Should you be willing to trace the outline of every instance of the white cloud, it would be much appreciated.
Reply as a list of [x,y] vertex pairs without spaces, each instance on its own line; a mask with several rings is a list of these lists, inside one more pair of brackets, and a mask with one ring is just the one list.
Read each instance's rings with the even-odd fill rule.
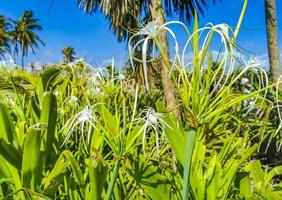
[[[260,54],[262,55],[254,56],[253,57],[267,70],[269,70],[269,61],[268,54]],[[280,59],[282,65],[282,49],[280,52]]]
[[267,70],[269,69],[269,64],[268,55],[266,54],[260,54],[262,55],[254,56],[253,56],[256,61]]
[[49,49],[47,48],[41,51],[36,52],[36,54],[35,55],[31,54],[28,57],[28,59],[26,59],[26,63],[34,63],[39,62],[44,64],[51,63],[57,63],[61,61],[62,59],[61,51],[58,49]]

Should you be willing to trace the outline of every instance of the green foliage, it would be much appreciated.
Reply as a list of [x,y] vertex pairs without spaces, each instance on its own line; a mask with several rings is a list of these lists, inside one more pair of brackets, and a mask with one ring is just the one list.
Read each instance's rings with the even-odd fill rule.
[[[200,113],[201,107],[196,106],[196,101],[190,96],[191,107],[183,107],[183,117],[180,123],[168,114],[157,115],[150,111],[144,110],[144,106],[149,105],[159,112],[165,111],[161,96],[156,97],[154,92],[147,94],[142,90],[136,88],[132,93],[128,92],[121,81],[111,83],[112,77],[104,77],[105,81],[86,86],[95,71],[83,76],[84,71],[77,71],[74,65],[70,72],[68,66],[60,69],[55,69],[50,76],[49,71],[28,79],[25,86],[34,89],[21,93],[13,93],[13,90],[6,90],[8,97],[18,97],[12,102],[2,95],[0,126],[1,124],[0,153],[1,195],[9,199],[29,198],[33,196],[41,196],[47,199],[61,199],[65,198],[76,199],[97,199],[106,198],[129,199],[133,198],[150,199],[174,199],[185,198],[196,199],[261,198],[274,199],[280,198],[280,185],[279,178],[273,179],[281,174],[281,167],[275,167],[270,170],[260,170],[261,166],[258,161],[252,161],[261,142],[251,138],[260,137],[263,131],[264,138],[276,129],[274,124],[268,122],[268,118],[264,116],[266,126],[257,129],[256,121],[250,121],[254,112],[248,113],[248,119],[241,116],[242,105],[239,103],[250,96],[232,93],[237,90],[235,86],[230,86],[230,90],[225,93],[218,102],[230,104],[227,109],[212,110],[209,115],[213,114],[214,118],[202,118],[196,111]],[[64,131],[64,125],[81,110],[87,106],[91,111],[92,121],[85,123],[84,127],[74,124],[81,123],[88,118],[82,114],[77,116],[71,125],[74,131],[62,147],[62,145],[68,133]],[[100,87],[100,94],[83,95],[82,91],[93,89]],[[43,91],[39,85],[33,85],[33,80],[43,80],[48,87]],[[268,111],[267,101],[263,101],[265,106],[260,108]],[[77,96],[71,100],[69,96]],[[30,77],[27,73],[24,77]],[[229,97],[235,97],[232,101]],[[83,137],[87,142],[83,143]],[[156,144],[156,139],[158,143],[158,150]],[[198,104],[202,102],[199,98]],[[90,138],[85,137],[89,134]]]
[[256,160],[247,164],[242,170],[242,172],[238,173],[237,181],[236,185],[240,192],[237,196],[237,198],[244,199],[253,199],[257,198],[274,200],[275,199],[282,199],[282,192],[281,181],[280,183],[273,178],[282,174],[282,166],[276,166],[269,171],[266,166],[264,170],[261,165],[260,161]]
[[76,54],[73,47],[65,47],[64,49],[63,47],[62,53],[64,57],[64,62],[67,63],[73,62],[75,59],[75,54]]
[[[279,139],[281,124],[279,109],[281,96],[275,92],[275,84],[268,84],[268,79],[262,68],[253,63],[242,61],[246,66],[234,61],[235,52],[234,43],[238,33],[231,34],[230,27],[224,25],[210,26],[199,28],[196,16],[193,33],[188,32],[188,40],[184,48],[183,59],[177,54],[171,65],[171,76],[177,89],[180,102],[179,108],[182,112],[180,118],[176,120],[171,114],[172,110],[166,110],[162,88],[155,88],[145,91],[142,86],[120,73],[116,78],[113,72],[107,75],[82,61],[67,64],[48,69],[39,74],[34,74],[14,69],[10,70],[1,70],[0,79],[5,81],[5,85],[0,85],[0,198],[7,199],[151,199],[271,199],[281,199],[281,165],[269,166],[256,158],[265,150],[272,138]],[[223,59],[216,59],[210,52],[210,45],[215,34],[219,34],[225,47]],[[193,55],[189,67],[184,60],[186,48],[190,48]],[[146,27],[142,30],[149,30],[153,31],[159,27]],[[247,83],[242,83],[244,77],[248,79]],[[169,30],[166,23],[162,28]],[[252,90],[245,94],[245,89]],[[170,22],[182,25],[181,22]],[[204,39],[205,44],[199,43]]]

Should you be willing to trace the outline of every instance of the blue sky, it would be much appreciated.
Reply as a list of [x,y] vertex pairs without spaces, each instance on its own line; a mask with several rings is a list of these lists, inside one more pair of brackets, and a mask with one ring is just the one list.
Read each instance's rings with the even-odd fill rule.
[[[16,18],[20,16],[23,10],[33,10],[37,19],[38,17],[44,30],[38,33],[47,45],[36,51],[36,55],[29,55],[26,62],[32,62],[39,61],[44,63],[60,61],[62,58],[61,49],[66,46],[70,46],[74,47],[77,53],[78,57],[84,57],[90,62],[97,65],[105,63],[114,56],[119,63],[127,58],[127,54],[126,43],[118,43],[114,35],[108,28],[108,24],[101,14],[87,15],[77,8],[76,0],[56,0],[50,12],[49,10],[52,0],[1,0],[0,11],[6,16],[12,18]],[[247,10],[238,40],[239,45],[248,50],[254,53],[254,55],[261,58],[265,58],[267,52],[264,13],[264,0],[249,0]],[[203,25],[210,21],[215,24],[222,23],[227,23],[232,26],[236,25],[243,4],[243,0],[223,0],[214,5],[211,3],[205,16],[200,18],[200,24]],[[280,46],[282,49],[282,15],[278,15]],[[185,41],[184,35],[180,29],[176,27],[174,30],[178,36],[180,43]],[[278,13],[282,13],[282,2],[279,0],[277,2]]]

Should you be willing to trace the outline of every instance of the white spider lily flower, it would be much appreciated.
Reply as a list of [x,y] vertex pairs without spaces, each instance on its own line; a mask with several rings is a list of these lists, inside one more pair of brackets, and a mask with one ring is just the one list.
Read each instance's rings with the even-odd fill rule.
[[111,82],[114,81],[118,81],[122,82],[126,80],[127,80],[126,76],[120,71],[117,76],[114,77],[113,80],[109,81]]
[[94,70],[90,75],[89,79],[90,83],[94,85],[94,86],[98,85],[102,83],[104,83],[104,78],[102,74],[101,75],[100,71],[96,70]]
[[255,101],[250,101],[249,104],[250,107],[253,107],[255,105]]
[[92,90],[93,94],[97,96],[97,95],[101,96],[105,95],[104,94],[99,87],[94,88]]
[[70,105],[76,107],[79,105],[79,99],[75,96],[73,95],[69,98],[68,103]]
[[243,77],[240,84],[243,85],[245,85],[249,83],[250,81],[248,78],[244,77]]
[[[146,90],[150,89],[149,88],[147,73],[147,63],[152,61],[154,58],[154,50],[156,50],[155,46],[159,49],[158,43],[156,39],[158,34],[163,31],[165,31],[173,38],[175,45],[174,50],[175,48],[175,56],[172,62],[171,69],[173,69],[176,64],[178,58],[179,46],[174,33],[169,27],[168,29],[168,25],[173,24],[179,24],[184,27],[185,30],[188,34],[188,30],[186,27],[183,23],[177,21],[173,21],[162,24],[159,23],[159,19],[150,22],[140,29],[140,31],[130,37],[128,44],[129,53],[130,55],[130,59],[132,67],[134,67],[133,64],[133,60],[134,60],[143,64],[144,73],[145,85]],[[148,49],[149,43],[151,40],[155,45],[154,47],[153,45],[153,58],[149,60],[147,60]],[[142,59],[140,59],[134,56],[134,52],[135,52],[141,44],[142,48]],[[145,36],[134,45],[131,44],[135,37]],[[166,59],[171,59],[169,58],[163,58]]]
[[125,80],[125,77],[123,73],[119,73],[118,79],[121,81]]
[[[196,35],[205,35],[204,40],[202,47],[200,51],[201,54],[200,59],[202,63],[199,67],[199,69],[197,70],[203,71],[204,66],[203,64],[205,59],[206,59],[202,53],[209,43],[210,38],[211,34],[217,33],[221,39],[221,42],[223,46],[223,50],[222,55],[223,56],[221,64],[222,71],[227,73],[222,73],[219,78],[218,81],[214,81],[214,88],[210,94],[210,98],[212,98],[214,94],[215,93],[219,93],[224,87],[227,83],[229,79],[234,68],[235,63],[236,51],[231,41],[230,36],[231,35],[233,35],[232,30],[227,24],[223,24],[213,25],[212,23],[208,23],[207,25],[202,28],[200,28],[196,31],[193,32],[189,37],[185,44],[182,52],[181,61],[181,65],[185,68],[187,67],[186,60],[186,53],[191,43],[191,42]],[[221,84],[224,86],[219,89],[219,84]],[[188,84],[190,84],[189,80],[187,79]],[[232,34],[228,35],[230,31]],[[204,34],[204,32],[207,32],[207,34]],[[189,60],[188,66],[190,62],[191,63]]]
[[95,91],[95,94],[101,94],[101,89],[98,87],[96,87],[94,91]]
[[[244,75],[247,71],[252,70],[256,76],[258,81],[258,85],[257,89],[249,86],[250,89],[244,89],[243,93],[250,94],[253,92],[251,91],[259,90],[263,88],[268,86],[269,81],[268,80],[268,76],[266,72],[259,62],[258,64],[257,60],[251,58],[248,60],[243,59],[244,66],[245,66],[241,72],[234,78],[233,83],[236,81],[240,80],[240,78],[244,76]],[[252,101],[257,102],[257,101],[259,94],[255,94],[252,100]],[[250,107],[246,113],[243,115],[247,115],[253,108],[253,106],[250,106]],[[267,89],[264,91],[263,98],[267,98],[266,97],[268,91]],[[259,107],[262,107],[263,102],[262,101]]]
[[153,110],[148,110],[147,114],[146,115],[147,119],[147,123],[150,125],[157,125],[158,123],[158,121],[162,115],[162,114],[154,112]]
[[144,26],[144,27],[140,29],[139,33],[143,35],[149,35],[153,37],[156,37],[158,34],[160,29],[158,23],[158,21],[159,19],[152,21],[146,24],[146,26]]
[[[90,142],[92,128],[95,128],[95,122],[96,118],[92,110],[92,107],[88,106],[76,114],[70,119],[69,119],[59,132],[62,132],[63,130],[67,133],[66,137],[61,146],[62,147],[69,139],[74,132],[75,132],[76,140],[77,142],[77,132],[80,132],[81,134],[81,138],[85,149],[88,154],[87,146]],[[85,132],[87,129],[87,134],[85,139]],[[79,128],[79,129],[75,131],[75,128]]]
[[99,97],[104,96],[105,95],[99,87],[98,86],[96,87],[92,87],[88,88],[87,93],[90,97],[94,98],[98,96]]
[[78,100],[79,99],[75,96],[71,96],[70,99],[71,102],[77,102]]
[[140,117],[135,120],[141,120],[145,122],[143,126],[143,130],[142,143],[143,152],[145,153],[146,135],[148,129],[152,128],[155,134],[155,139],[156,149],[158,153],[159,147],[159,132],[163,133],[163,129],[166,124],[168,126],[164,120],[162,119],[163,115],[162,113],[158,113],[152,108],[148,108],[139,114],[144,116],[142,117]]
[[121,87],[122,85],[122,83],[127,80],[126,76],[120,71],[119,71],[118,75],[113,77],[107,84],[108,85],[112,83],[116,83],[117,82],[121,83]]
[[247,107],[249,104],[249,102],[245,100],[243,102],[243,107]]
[[243,93],[248,94],[252,93],[251,92],[249,89],[245,88],[244,87]]
[[58,97],[59,93],[60,92],[56,91],[54,93],[55,97]]

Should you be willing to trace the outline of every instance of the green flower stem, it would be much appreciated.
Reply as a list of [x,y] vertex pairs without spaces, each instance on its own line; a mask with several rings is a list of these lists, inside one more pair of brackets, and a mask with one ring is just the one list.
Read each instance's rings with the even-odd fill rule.
[[106,195],[106,199],[105,197],[106,200],[110,200],[112,192],[113,192],[114,185],[117,178],[118,172],[120,166],[121,160],[119,157],[115,164],[112,176],[110,182]]
[[190,179],[189,181],[190,175],[190,171],[192,159],[194,143],[195,142],[196,134],[197,132],[195,128],[191,128],[188,132],[186,137],[185,152],[184,170],[183,175],[183,194],[182,198],[183,200],[187,200],[189,199],[190,185]]

